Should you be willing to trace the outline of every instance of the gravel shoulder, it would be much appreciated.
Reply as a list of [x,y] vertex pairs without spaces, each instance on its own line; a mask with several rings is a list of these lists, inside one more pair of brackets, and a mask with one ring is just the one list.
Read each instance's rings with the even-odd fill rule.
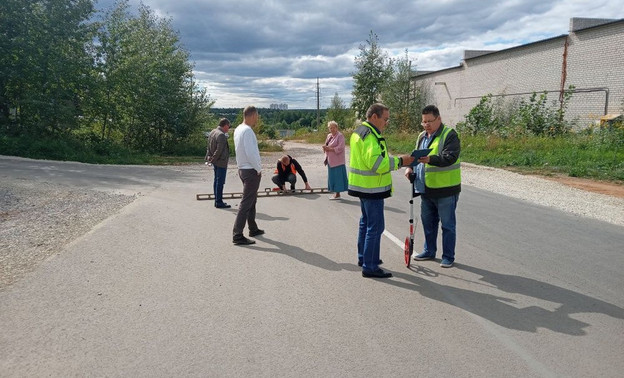
[[0,187],[0,237],[2,244],[0,251],[0,289],[14,282],[24,274],[30,271],[42,261],[61,250],[63,246],[86,233],[99,223],[133,201],[135,196],[108,193],[95,190],[89,190],[65,186],[60,184],[35,182],[27,180],[13,180],[3,177]]
[[[64,246],[86,233],[102,221],[114,215],[141,195],[139,191],[133,194],[97,190],[48,182],[22,177],[17,178],[0,172],[0,276],[0,290],[12,284],[25,274],[33,270],[40,262],[53,255],[61,252]],[[597,183],[600,193],[571,186],[572,181],[583,188],[592,190],[591,182],[579,183],[570,179],[561,182],[534,176],[524,175],[504,170],[464,163],[462,167],[462,184],[544,206],[554,208],[580,216],[592,218],[624,227],[624,197],[619,194],[624,190],[621,185]],[[285,152],[297,158],[304,167],[320,164],[323,154],[320,146],[289,141],[284,144]],[[263,154],[263,167],[272,173],[275,162],[282,152]],[[198,173],[203,167],[197,165],[176,166],[176,170]],[[314,186],[321,186],[324,179],[315,181]],[[234,158],[229,164],[235,164]]]

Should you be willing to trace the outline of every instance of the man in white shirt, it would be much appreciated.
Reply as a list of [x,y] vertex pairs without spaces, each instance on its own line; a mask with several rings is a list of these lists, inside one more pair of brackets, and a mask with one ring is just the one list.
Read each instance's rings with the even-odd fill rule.
[[243,185],[243,193],[242,197],[233,229],[233,243],[237,245],[247,245],[256,243],[242,235],[246,222],[249,228],[249,236],[254,237],[264,234],[263,230],[259,229],[255,221],[256,213],[257,192],[261,181],[261,162],[256,135],[253,130],[258,120],[258,110],[253,106],[247,106],[243,111],[244,121],[234,130],[234,140],[238,173]]

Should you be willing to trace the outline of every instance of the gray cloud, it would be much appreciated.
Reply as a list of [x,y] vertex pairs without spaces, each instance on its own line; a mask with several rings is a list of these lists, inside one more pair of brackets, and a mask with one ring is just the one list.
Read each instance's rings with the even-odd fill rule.
[[[350,102],[354,58],[372,30],[379,36],[379,43],[391,56],[400,57],[407,48],[414,67],[423,70],[434,70],[459,65],[464,49],[501,49],[566,33],[570,17],[620,18],[624,16],[624,11],[617,0],[561,0],[547,1],[539,0],[469,1],[461,0],[417,1],[394,0],[387,1],[319,0],[313,2],[298,0],[236,0],[142,0],[158,16],[171,18],[173,27],[179,32],[184,46],[190,53],[194,62],[198,83],[205,86],[218,107],[241,107],[251,103],[261,107],[276,102],[289,104],[290,108],[312,108],[316,106],[316,78],[320,77],[323,108],[337,92],[346,103]],[[97,6],[101,9],[111,5],[112,0],[104,0]],[[130,0],[134,7],[139,0]]]

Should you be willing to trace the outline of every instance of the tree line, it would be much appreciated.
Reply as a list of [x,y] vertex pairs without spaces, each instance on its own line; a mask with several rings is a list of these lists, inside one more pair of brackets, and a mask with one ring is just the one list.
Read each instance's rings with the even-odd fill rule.
[[3,0],[0,4],[0,134],[13,137],[76,138],[96,144],[108,142],[118,143],[138,151],[153,152],[167,151],[188,140],[208,121],[213,102],[202,88],[198,87],[194,80],[188,51],[181,45],[179,35],[173,31],[170,20],[157,17],[146,5],[140,5],[136,16],[130,13],[128,0],[117,1],[113,7],[101,14],[96,14],[93,0]]
[[[260,117],[264,123],[278,129],[287,129],[296,130],[302,128],[315,128],[319,126],[316,124],[317,112],[315,109],[290,109],[286,110],[263,108],[258,108],[258,112]],[[241,108],[211,108],[211,113],[218,118],[227,118],[235,125],[236,120],[242,120],[242,112]],[[326,109],[320,109],[321,121],[326,113]]]
[[[18,154],[38,143],[43,156],[58,148],[72,150],[77,146],[104,155],[120,151],[163,154],[193,154],[205,144],[203,132],[212,127],[221,116],[226,116],[236,125],[242,118],[241,109],[211,109],[215,101],[194,80],[190,54],[181,43],[179,34],[173,30],[171,20],[159,17],[142,3],[136,13],[130,12],[129,0],[118,0],[110,9],[96,13],[94,0],[5,0],[0,3],[0,153]],[[374,102],[382,100],[393,110],[389,130],[409,131],[419,126],[418,116],[426,94],[423,88],[415,88],[411,82],[411,66],[407,54],[401,59],[390,59],[379,46],[377,36],[371,31],[367,44],[360,46],[360,54],[355,60],[353,102],[347,105],[336,93],[329,107],[320,111],[320,120],[316,110],[295,109],[286,111],[260,108],[259,133],[275,138],[279,129],[324,131],[328,121],[336,120],[342,128],[352,128],[363,118],[367,107]],[[49,157],[63,158],[63,153]]]

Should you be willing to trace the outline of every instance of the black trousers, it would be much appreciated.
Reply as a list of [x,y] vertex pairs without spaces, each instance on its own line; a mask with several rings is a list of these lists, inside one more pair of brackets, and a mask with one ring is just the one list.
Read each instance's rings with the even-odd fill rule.
[[[285,185],[285,181],[278,175],[274,175],[272,178],[273,183],[281,188]],[[295,188],[295,184],[297,180],[295,174],[291,173],[289,173],[287,180],[290,184],[290,189],[294,189]]]

